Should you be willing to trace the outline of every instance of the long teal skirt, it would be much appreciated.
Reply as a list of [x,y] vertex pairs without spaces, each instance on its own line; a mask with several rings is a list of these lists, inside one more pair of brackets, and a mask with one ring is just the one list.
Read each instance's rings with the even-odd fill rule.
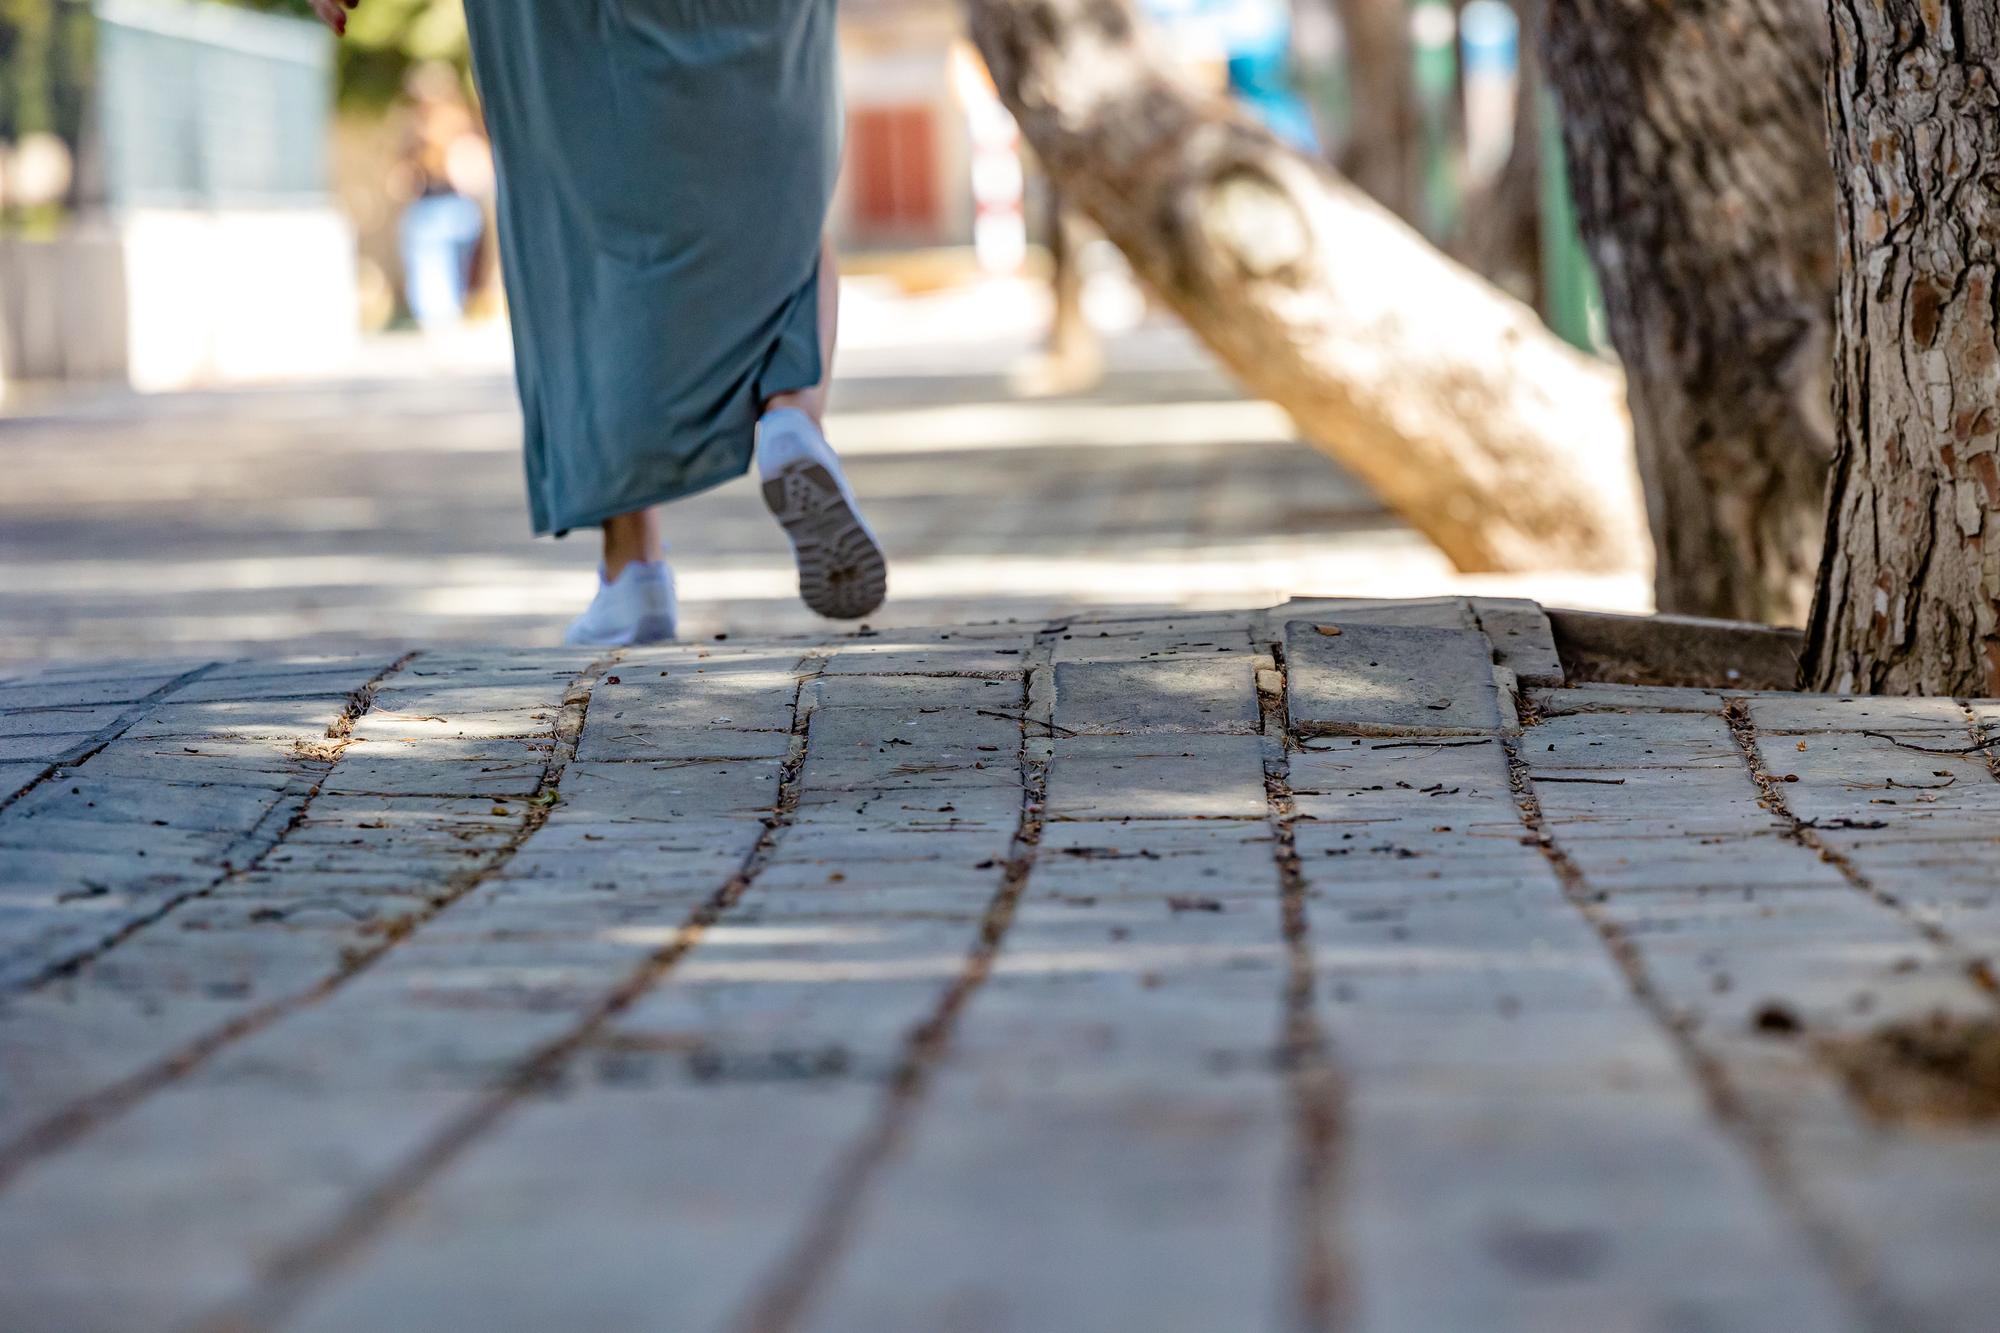
[[708,488],[742,474],[750,463],[758,406],[772,395],[817,384],[823,374],[817,331],[820,239],[838,165],[841,133],[834,0],[466,0],[473,60],[498,169],[501,255],[513,329],[531,517],[537,533],[561,532]]

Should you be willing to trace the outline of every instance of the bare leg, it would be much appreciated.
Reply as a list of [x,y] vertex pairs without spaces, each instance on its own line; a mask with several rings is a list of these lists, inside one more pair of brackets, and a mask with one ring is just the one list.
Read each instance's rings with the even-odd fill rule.
[[838,262],[830,238],[822,238],[819,280],[818,322],[822,359],[822,378],[818,384],[809,388],[776,395],[762,405],[763,412],[778,408],[793,408],[801,411],[822,427],[836,346],[839,294]]
[[602,524],[604,578],[613,582],[629,564],[636,562],[656,562],[664,559],[664,549],[657,509],[646,509],[611,517]]

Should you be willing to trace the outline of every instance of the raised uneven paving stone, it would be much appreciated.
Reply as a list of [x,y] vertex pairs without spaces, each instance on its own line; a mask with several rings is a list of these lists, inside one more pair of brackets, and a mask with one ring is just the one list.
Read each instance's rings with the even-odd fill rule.
[[[175,784],[234,785],[261,788],[279,785],[298,772],[299,762],[314,760],[313,746],[302,748],[295,739],[224,736],[200,738],[150,738],[108,747],[88,760],[88,771],[100,777]],[[329,710],[329,717],[338,715],[337,705]],[[193,769],[200,764],[199,777]]]
[[[814,726],[823,729],[808,757],[808,765],[866,763],[881,773],[916,766],[933,768],[970,767],[1016,747],[1020,728],[1021,687],[1016,683],[1011,713],[976,706],[880,708],[862,707],[829,710]],[[975,701],[984,700],[982,693],[970,696]]]
[[120,658],[111,662],[88,660],[27,666],[15,679],[17,683],[92,683],[106,681],[137,681],[145,678],[149,683],[132,695],[134,699],[140,698],[162,684],[212,659],[173,657],[169,658]]
[[1266,822],[1244,820],[1203,820],[1172,823],[1054,823],[1044,829],[1041,851],[1027,897],[1028,902],[1089,911],[1103,904],[1139,903],[1152,912],[1182,910],[1205,910],[1212,900],[1225,904],[1243,898],[1269,900],[1273,889],[1265,876],[1243,874],[1244,865],[1276,856],[1274,836]]
[[1511,706],[1503,704],[1494,676],[1490,641],[1475,630],[1386,627],[1364,624],[1345,625],[1334,617],[1323,620],[1288,620],[1285,625],[1289,714],[1292,727],[1304,735],[1471,735],[1497,732],[1511,722]]
[[115,668],[86,667],[66,672],[30,673],[0,685],[0,711],[30,708],[59,707],[69,708],[137,703],[203,663],[191,659],[147,669],[135,664]]
[[1493,646],[1499,664],[1513,671],[1523,685],[1546,688],[1562,686],[1566,676],[1547,616],[1538,604],[1521,599],[1470,598],[1471,611]]
[[238,667],[222,667],[174,694],[176,702],[237,701],[312,697],[350,690],[379,672],[387,664],[384,658],[358,657],[305,665],[298,668],[264,669],[268,664],[245,663]]
[[[2000,741],[2000,700],[1973,700],[1967,705],[1980,741]],[[1990,749],[1985,753],[1992,755],[1997,751]],[[1996,777],[2000,777],[2000,769],[1996,769]]]
[[345,692],[331,691],[293,698],[162,703],[122,735],[127,741],[283,740],[299,743],[325,740],[330,719],[344,713],[348,700]]
[[774,759],[720,762],[696,766],[670,765],[657,769],[631,764],[571,764],[560,793],[567,824],[576,819],[620,828],[634,826],[667,827],[693,817],[767,808],[775,801],[783,764]]
[[344,762],[343,782],[347,790],[378,795],[480,796],[523,798],[536,792],[547,757],[547,739],[531,737],[412,745],[384,741],[357,743]]
[[1440,597],[1389,602],[1362,598],[1315,598],[1293,599],[1271,612],[1274,621],[1281,623],[1304,618],[1338,621],[1344,618],[1354,623],[1377,627],[1478,630],[1479,625],[1470,599],[1459,597]]

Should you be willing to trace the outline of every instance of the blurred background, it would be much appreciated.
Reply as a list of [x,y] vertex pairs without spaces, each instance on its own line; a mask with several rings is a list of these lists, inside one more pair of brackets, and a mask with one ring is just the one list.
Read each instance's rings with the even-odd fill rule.
[[[459,0],[366,0],[339,44],[287,0],[0,0],[0,660],[215,651],[310,651],[449,640],[550,644],[592,590],[595,536],[533,541],[524,516],[504,303],[493,240],[493,172],[469,75]],[[829,425],[893,557],[888,624],[1056,615],[1076,606],[1242,607],[1300,595],[1413,596],[1472,589],[1610,609],[1650,609],[1641,572],[1463,576],[1265,403],[1249,400],[1132,280],[1117,252],[1053,198],[968,43],[956,0],[841,0],[849,146],[831,223],[844,258],[841,374]],[[1324,156],[1453,256],[1534,305],[1554,331],[1598,351],[1601,320],[1568,205],[1559,138],[1511,5],[1498,0],[1147,0],[1142,7],[1186,76],[1234,99],[1304,151]],[[808,629],[786,546],[746,480],[671,507],[666,523],[691,635]]]

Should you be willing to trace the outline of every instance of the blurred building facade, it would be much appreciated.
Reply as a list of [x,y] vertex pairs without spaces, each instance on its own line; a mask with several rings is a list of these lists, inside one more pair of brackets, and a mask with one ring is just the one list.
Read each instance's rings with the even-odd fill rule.
[[79,172],[60,210],[0,234],[0,359],[9,380],[122,379],[144,390],[303,374],[346,359],[356,339],[354,237],[330,192],[327,145],[333,94],[330,37],[316,24],[188,0],[91,0],[94,52],[86,112],[66,143]]
[[[832,221],[836,237],[847,252],[971,246],[988,272],[1014,270],[1026,258],[1027,218],[1036,216],[1019,136],[965,35],[962,7],[956,0],[842,0],[841,24],[848,131],[845,167]],[[1164,48],[1188,73],[1218,90],[1232,89],[1290,139],[1316,152],[1316,130],[1305,104],[1290,90],[1290,0],[1141,0],[1140,9],[1160,27]]]
[[848,120],[845,164],[830,223],[843,250],[860,251],[970,245],[977,215],[971,176],[974,147],[963,76],[953,77],[963,42],[963,17],[955,0],[842,0],[841,26],[844,90]]
[[[9,379],[114,378],[155,389],[339,370],[348,363],[361,332],[408,321],[428,329],[500,313],[491,242],[490,171],[464,60],[462,15],[455,0],[362,11],[376,20],[371,59],[379,76],[388,45],[413,63],[393,75],[391,98],[356,96],[354,59],[337,118],[332,38],[314,23],[205,0],[23,0],[0,13],[0,68],[40,53],[56,91],[49,108],[15,107],[0,88],[0,369]],[[908,285],[929,287],[1026,266],[1031,225],[1046,227],[1044,201],[1017,131],[967,40],[960,0],[841,0],[840,21],[847,123],[846,158],[829,225],[848,260],[864,270],[877,258]],[[1332,5],[1310,0],[1139,0],[1173,59],[1200,84],[1232,93],[1308,152],[1343,137],[1346,53]],[[1462,189],[1499,170],[1513,135],[1514,42],[1511,8],[1500,0],[1464,3],[1464,77],[1457,66],[1454,9],[1446,0],[1410,0],[1412,51],[1424,100],[1427,229],[1448,242]],[[20,15],[54,16],[39,37]]]

